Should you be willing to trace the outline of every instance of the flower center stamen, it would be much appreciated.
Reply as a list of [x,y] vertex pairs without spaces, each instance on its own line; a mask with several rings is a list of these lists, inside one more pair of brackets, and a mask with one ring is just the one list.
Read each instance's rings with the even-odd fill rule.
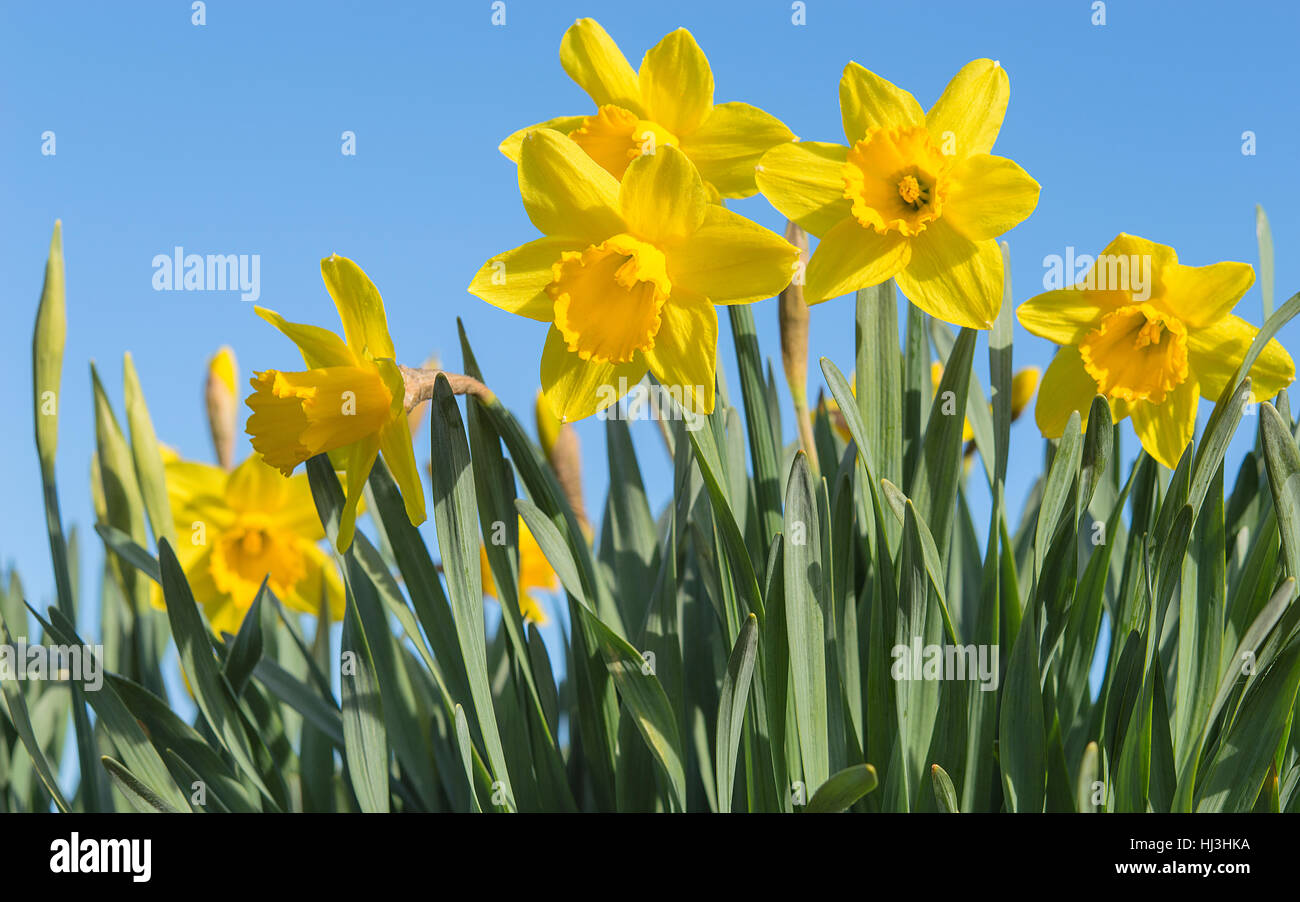
[[926,193],[914,175],[907,175],[899,182],[898,189],[900,196],[906,204],[911,205],[914,209],[918,209],[926,203]]
[[306,564],[295,537],[275,530],[261,516],[246,516],[215,540],[211,561],[211,576],[217,589],[241,602],[251,602],[265,576],[272,590],[282,597],[292,591],[294,586],[305,577]]
[[940,217],[946,190],[946,176],[954,163],[933,144],[925,127],[876,128],[850,149],[841,173],[844,186],[843,196],[852,201],[852,215],[861,225],[882,233],[896,231],[908,237],[919,235],[929,223]]
[[1096,382],[1100,392],[1108,397],[1132,401],[1163,402],[1167,394],[1189,377],[1186,324],[1146,303],[1124,306],[1105,315],[1099,325],[1080,342],[1079,351],[1086,370]]

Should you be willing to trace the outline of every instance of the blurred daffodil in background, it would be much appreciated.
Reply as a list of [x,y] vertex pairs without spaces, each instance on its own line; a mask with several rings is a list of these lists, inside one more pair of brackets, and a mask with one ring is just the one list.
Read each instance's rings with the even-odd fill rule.
[[[178,540],[175,550],[197,602],[203,607],[214,632],[236,634],[264,579],[275,596],[294,610],[317,615],[324,601],[336,622],[343,615],[344,591],[336,566],[318,544],[324,537],[305,472],[287,479],[253,453],[231,472],[216,466],[181,459],[173,452],[168,452],[164,464],[168,496]],[[154,585],[153,604],[163,608],[161,589]]]
[[[544,626],[549,619],[543,606],[531,590],[554,591],[559,588],[558,578],[535,539],[523,521],[518,519],[519,584],[518,603],[520,613],[524,619]],[[492,574],[485,548],[480,547],[480,567],[484,595],[500,599]]]
[[851,61],[844,70],[839,88],[843,128],[849,146],[815,142],[777,144],[760,159],[756,184],[775,208],[821,240],[806,268],[806,302],[813,304],[894,278],[911,302],[937,318],[966,328],[989,329],[1000,307],[1003,290],[1003,261],[995,238],[1027,218],[1036,207],[1040,186],[1016,162],[990,153],[1001,126],[1010,95],[1007,74],[994,60],[980,59],[964,65],[927,113],[908,92]]
[[518,177],[523,203],[531,221],[546,236],[486,261],[469,285],[469,292],[511,313],[551,323],[541,360],[541,387],[555,415],[565,422],[582,419],[618,401],[649,371],[693,413],[713,411],[718,323],[713,304],[747,303],[775,296],[791,279],[798,251],[783,238],[710,201],[699,173],[683,153],[668,145],[632,161],[620,183],[565,136],[549,128],[530,132],[522,144]]
[[[1038,367],[1030,366],[1015,372],[1012,381],[1011,396],[1011,422],[1018,420],[1034,396],[1042,373]],[[822,400],[834,431],[847,442],[853,439],[836,401],[831,397]],[[974,431],[968,418],[964,418],[962,441],[966,444],[965,453],[968,457],[974,453]],[[937,393],[945,367],[940,361],[931,361],[930,373],[933,393]],[[855,374],[850,376],[850,387],[856,397]]]
[[[1036,409],[1036,421],[1045,438],[1060,437],[1072,412],[1078,410],[1085,422],[1093,398],[1099,394],[1108,398],[1114,422],[1129,417],[1145,451],[1163,465],[1173,469],[1194,435],[1199,397],[1217,401],[1259,330],[1230,312],[1254,282],[1254,268],[1243,262],[1222,262],[1196,267],[1180,264],[1173,248],[1122,233],[1107,246],[1078,284],[1032,297],[1017,309],[1018,320],[1028,331],[1062,346],[1045,372]],[[1294,362],[1276,339],[1268,341],[1249,374],[1256,399],[1272,398],[1295,379]]]
[[405,408],[405,382],[397,364],[381,295],[366,274],[351,260],[336,255],[321,260],[322,275],[343,324],[344,338],[319,327],[288,322],[276,312],[258,306],[257,312],[298,345],[308,370],[295,372],[270,369],[256,373],[251,383],[255,391],[246,400],[252,411],[246,425],[254,448],[274,467],[288,477],[297,465],[320,453],[335,452],[332,458],[345,475],[346,499],[338,528],[337,547],[342,551],[352,543],[358,506],[368,474],[381,452],[401,491],[408,519],[417,526],[425,520],[425,504]]
[[[1021,415],[1032,399],[1038,386],[1041,373],[1039,367],[1026,367],[1013,374],[1011,393],[1011,421],[1015,422]],[[930,372],[933,392],[937,392],[944,370],[944,365],[938,361],[932,361]],[[970,454],[975,449],[970,444],[974,439],[974,432],[969,419],[964,419],[962,441],[968,443],[966,453]]]
[[712,199],[749,196],[755,193],[754,167],[765,150],[796,138],[780,120],[749,104],[737,102],[714,104],[714,81],[709,62],[689,31],[681,28],[669,34],[645,54],[639,72],[634,71],[614,41],[595,20],[584,17],[569,28],[561,41],[560,60],[564,69],[598,106],[594,114],[558,117],[515,132],[499,148],[510,159],[519,163],[524,136],[535,128],[551,128],[567,134],[613,177],[621,178],[632,160],[666,145],[677,146],[698,168]]

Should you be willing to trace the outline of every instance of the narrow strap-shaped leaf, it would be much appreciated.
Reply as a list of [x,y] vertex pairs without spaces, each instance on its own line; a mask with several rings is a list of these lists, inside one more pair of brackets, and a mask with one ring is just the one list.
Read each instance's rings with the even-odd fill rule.
[[795,715],[805,782],[809,792],[815,793],[830,775],[827,694],[825,660],[825,619],[827,615],[829,574],[822,573],[821,532],[811,475],[804,455],[800,452],[795,458],[787,485],[785,506],[784,597]]
[[878,786],[878,779],[874,768],[869,764],[857,764],[839,771],[827,779],[812,797],[804,811],[808,813],[832,813],[846,810]]
[[351,586],[347,584],[347,597],[341,645],[342,659],[341,689],[344,754],[354,791],[362,812],[389,812],[388,774],[389,764],[388,742],[380,691],[369,644],[358,614]]
[[501,782],[506,810],[513,810],[515,805],[504,751],[498,729],[487,669],[477,523],[477,504],[467,441],[459,409],[447,379],[441,374],[437,380],[430,414],[434,517],[458,639],[469,677],[471,697],[494,779]]
[[756,618],[751,613],[747,618],[731,654],[723,681],[717,717],[715,749],[718,809],[729,813],[732,809],[731,799],[734,780],[736,756],[739,748],[745,712],[757,654],[758,630]]

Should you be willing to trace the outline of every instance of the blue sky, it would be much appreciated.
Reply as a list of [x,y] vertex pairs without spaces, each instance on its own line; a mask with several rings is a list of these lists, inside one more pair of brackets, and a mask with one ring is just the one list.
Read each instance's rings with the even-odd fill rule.
[[[0,446],[0,562],[17,565],[34,601],[49,603],[52,591],[30,414],[30,335],[52,223],[63,219],[69,315],[58,468],[65,520],[82,528],[86,591],[92,591],[99,571],[87,478],[94,433],[87,362],[95,360],[114,397],[120,399],[122,352],[132,351],[160,438],[191,458],[211,459],[201,397],[205,360],[221,343],[235,346],[245,378],[252,369],[297,367],[297,351],[233,293],[155,292],[152,258],[173,251],[261,256],[261,302],[296,320],[337,327],[317,261],[335,251],[355,259],[381,288],[402,362],[417,364],[433,351],[457,368],[456,316],[462,317],[490,385],[529,422],[545,325],[508,315],[467,294],[464,287],[485,259],[537,236],[520,207],[513,167],[495,148],[512,130],[556,115],[591,112],[591,102],[558,65],[558,47],[565,28],[581,15],[598,17],[633,62],[671,29],[689,27],[712,61],[718,102],[743,99],[776,114],[804,139],[842,141],[836,81],[850,59],[907,88],[928,108],[958,67],[976,56],[997,58],[1011,76],[1011,105],[995,151],[1019,161],[1044,187],[1036,214],[1009,235],[1017,303],[1041,290],[1045,255],[1097,252],[1121,230],[1175,246],[1184,262],[1255,261],[1254,205],[1267,208],[1278,249],[1277,301],[1300,289],[1300,261],[1287,251],[1300,237],[1300,120],[1292,92],[1300,74],[1294,47],[1300,16],[1291,3],[1109,2],[1104,26],[1094,26],[1089,1],[875,3],[807,0],[806,26],[793,26],[790,2],[506,2],[506,26],[493,26],[490,0],[393,4],[217,2],[196,28],[188,2],[4,4],[0,18],[0,285],[7,325],[0,337],[3,431]],[[851,370],[853,300],[844,297],[813,309],[812,350]],[[1010,500],[1018,506],[1041,462],[1042,442],[1028,417],[1013,429]],[[589,510],[599,511],[606,484],[602,423],[581,422]],[[652,423],[634,428],[652,498],[667,499],[670,473]],[[1052,348],[1016,326],[1016,365],[1046,365]],[[775,300],[754,306],[764,351],[778,354]],[[777,231],[784,222],[760,197],[732,206]],[[719,354],[738,391],[725,316]],[[1237,311],[1260,323],[1258,286]],[[1251,438],[1248,419],[1229,457],[1238,458]],[[344,130],[356,133],[356,156],[340,153]],[[43,131],[55,132],[56,155],[41,155]],[[1242,155],[1244,131],[1255,132],[1256,154]],[[1281,338],[1300,349],[1300,326],[1291,325]],[[822,385],[814,362],[809,384]]]

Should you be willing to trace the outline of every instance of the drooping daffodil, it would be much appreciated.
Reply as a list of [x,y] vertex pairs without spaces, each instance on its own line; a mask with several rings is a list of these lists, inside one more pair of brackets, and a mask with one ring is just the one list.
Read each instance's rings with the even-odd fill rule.
[[580,420],[617,402],[649,372],[691,413],[706,414],[713,411],[718,322],[714,304],[748,303],[777,295],[792,278],[798,251],[780,236],[709,200],[699,173],[683,153],[669,145],[633,160],[620,183],[560,132],[538,128],[524,139],[517,176],[525,209],[544,237],[487,260],[467,290],[506,311],[551,324],[541,358],[541,385],[554,413],[564,421]]
[[996,61],[981,58],[963,66],[928,112],[906,91],[851,61],[844,70],[838,90],[846,145],[799,141],[775,146],[761,158],[756,177],[761,192],[782,213],[820,239],[806,270],[805,297],[811,305],[893,279],[913,303],[936,318],[964,327],[989,329],[999,311],[1003,292],[1003,262],[996,238],[1028,217],[1036,207],[1040,186],[1016,162],[990,153],[1002,124],[1009,98],[1008,76]]
[[383,301],[376,287],[355,262],[336,255],[321,260],[322,275],[343,324],[344,338],[320,327],[288,322],[276,312],[259,307],[255,310],[297,345],[308,369],[295,372],[270,369],[256,373],[251,382],[255,392],[245,400],[252,410],[246,425],[253,446],[267,462],[288,477],[297,465],[318,454],[330,453],[346,478],[346,499],[338,527],[337,546],[342,551],[352,543],[358,504],[367,478],[380,452],[400,489],[408,518],[416,526],[425,520],[425,504],[405,409],[405,386],[389,331]]
[[560,56],[562,67],[596,104],[597,110],[589,115],[563,116],[514,132],[499,147],[509,159],[518,162],[524,136],[536,128],[552,128],[568,135],[615,178],[621,178],[631,161],[664,145],[678,146],[697,167],[712,198],[749,196],[755,193],[754,166],[767,149],[796,138],[781,121],[760,109],[742,102],[714,103],[714,82],[710,64],[690,32],[681,28],[669,34],[645,54],[639,72],[634,71],[614,41],[594,19],[586,18],[575,21],[562,38]]
[[[1060,437],[1073,410],[1086,422],[1092,399],[1099,394],[1108,398],[1114,422],[1129,417],[1145,451],[1166,467],[1174,468],[1194,434],[1200,396],[1216,402],[1241,362],[1259,330],[1230,312],[1254,282],[1254,270],[1249,264],[1229,261],[1196,267],[1179,263],[1174,248],[1122,233],[1107,246],[1077,285],[1033,296],[1016,310],[1019,321],[1029,332],[1062,345],[1042,378],[1035,418],[1045,438]],[[1267,343],[1251,369],[1252,393],[1261,400],[1273,397],[1295,378],[1294,361],[1275,338]]]

